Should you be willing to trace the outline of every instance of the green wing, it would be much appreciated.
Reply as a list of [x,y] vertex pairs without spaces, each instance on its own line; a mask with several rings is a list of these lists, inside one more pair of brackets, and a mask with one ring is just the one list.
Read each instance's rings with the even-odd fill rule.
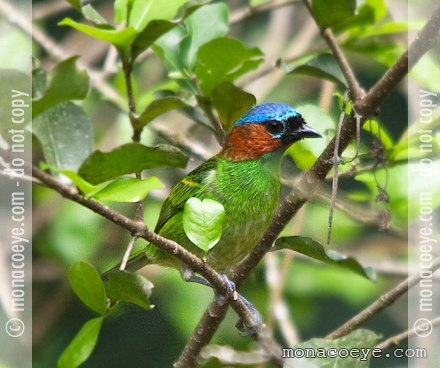
[[206,180],[212,171],[217,168],[217,159],[215,156],[208,160],[186,176],[175,186],[162,206],[158,222],[154,231],[157,233],[161,230],[165,223],[175,215],[183,210],[186,201],[192,197],[199,197],[206,187]]

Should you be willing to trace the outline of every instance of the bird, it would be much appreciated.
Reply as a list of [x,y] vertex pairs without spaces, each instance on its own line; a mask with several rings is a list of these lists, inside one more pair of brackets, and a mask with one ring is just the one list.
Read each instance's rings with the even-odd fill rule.
[[[220,152],[203,163],[181,180],[171,191],[161,209],[155,232],[164,237],[173,240],[194,254],[203,259],[217,272],[225,274],[245,257],[262,237],[269,225],[278,205],[281,183],[281,159],[287,148],[303,138],[317,138],[322,136],[314,129],[307,125],[300,113],[292,106],[280,103],[263,103],[252,108],[237,120],[233,125]],[[192,243],[185,232],[183,225],[183,214],[185,203],[193,197],[200,199],[212,199],[218,202],[224,207],[225,213],[222,234],[217,244],[206,252]],[[154,244],[150,244],[139,253],[133,256],[127,266],[127,270],[135,270],[147,264],[152,263],[180,270],[184,280],[198,282],[201,278],[194,275],[183,262]]]

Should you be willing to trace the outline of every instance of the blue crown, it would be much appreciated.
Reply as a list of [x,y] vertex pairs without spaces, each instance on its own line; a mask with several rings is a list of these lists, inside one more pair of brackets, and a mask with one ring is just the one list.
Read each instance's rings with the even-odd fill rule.
[[255,106],[251,109],[234,124],[237,126],[247,123],[262,123],[266,121],[271,120],[283,121],[296,116],[300,113],[294,108],[288,105],[280,103],[266,103]]

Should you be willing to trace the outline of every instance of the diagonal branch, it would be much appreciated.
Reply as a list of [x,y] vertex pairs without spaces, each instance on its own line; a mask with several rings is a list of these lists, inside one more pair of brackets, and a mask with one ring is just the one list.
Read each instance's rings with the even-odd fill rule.
[[[191,253],[174,241],[165,238],[151,231],[141,222],[133,220],[93,199],[85,197],[74,188],[63,184],[53,177],[32,164],[32,175],[37,179],[66,198],[78,203],[109,220],[119,226],[127,230],[132,234],[133,238],[142,238],[156,245],[165,250],[189,266],[195,271],[199,273],[207,280],[220,295],[228,295],[228,287],[223,277],[201,259]],[[253,337],[259,342],[260,346],[264,349],[270,360],[279,366],[284,365],[281,356],[281,349],[270,336],[264,325],[256,326],[253,315],[241,297],[229,297],[228,301],[243,321],[246,326],[253,328],[254,333]]]
[[[406,293],[409,289],[419,283],[422,277],[419,271],[417,273],[409,277],[390,290],[386,293],[382,295],[365,309],[348,321],[326,336],[326,338],[334,339],[339,338],[348,334],[378,313],[392,304],[400,297]],[[436,258],[432,263],[432,265],[429,270],[433,273],[440,268],[440,258]]]
[[[417,334],[418,330],[416,328],[412,328],[397,335],[390,337],[379,344],[375,348],[383,351],[393,346],[397,345],[401,342],[410,338]],[[417,327],[426,328],[431,327],[432,329],[440,324],[440,316],[422,325]],[[418,331],[424,331],[422,329]]]
[[[291,192],[276,212],[271,225],[262,239],[244,261],[233,270],[232,277],[238,287],[270,248],[279,234],[285,226],[325,179],[332,166],[332,159],[335,143],[333,139],[329,144],[310,170],[301,177],[299,188],[302,192]],[[383,100],[397,85],[406,75],[408,71],[408,58],[405,58],[405,54],[413,55],[419,58],[433,47],[440,28],[440,6],[437,7],[433,15],[428,21],[405,53],[385,74],[376,84],[389,92],[381,94],[379,99],[371,98],[371,90],[355,105],[356,109],[365,116],[374,114]],[[179,358],[178,363],[184,361],[189,363],[187,367],[196,366],[196,359],[201,350],[208,344],[226,314],[227,305],[219,307],[212,301]],[[339,154],[346,148],[351,140],[355,137],[356,131],[354,115],[351,115],[342,126]],[[209,310],[214,310],[216,314],[210,315]],[[430,38],[425,39],[421,36]]]
[[325,40],[330,49],[337,60],[343,74],[348,84],[354,100],[355,102],[363,97],[364,93],[358,82],[356,77],[346,58],[341,49],[337,43],[333,33],[330,28],[324,28],[320,26],[313,14],[312,9],[312,5],[310,0],[303,0],[304,4],[314,19],[320,30],[322,38]]

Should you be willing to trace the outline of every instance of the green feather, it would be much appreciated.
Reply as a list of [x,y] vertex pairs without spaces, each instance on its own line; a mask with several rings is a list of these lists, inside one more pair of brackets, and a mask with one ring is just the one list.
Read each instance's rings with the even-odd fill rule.
[[185,203],[189,198],[194,197],[199,198],[202,186],[206,177],[211,171],[216,169],[217,163],[216,157],[213,157],[198,167],[176,185],[164,203],[161,210],[158,222],[155,229],[155,232],[159,233],[164,224],[177,213],[183,211]]
[[[241,161],[230,161],[218,155],[205,162],[176,185],[163,205],[156,230],[160,235],[176,241],[190,251],[203,258],[216,270],[222,272],[226,271],[246,256],[262,236],[267,228],[277,206],[280,187],[280,161],[282,152],[273,152],[264,155],[255,160]],[[221,240],[206,254],[193,244],[187,237],[183,229],[182,219],[184,203],[192,196],[201,199],[208,198],[216,200],[224,206],[226,214]],[[148,245],[147,257],[155,263],[175,268],[181,269],[184,265],[171,255],[153,245]]]

